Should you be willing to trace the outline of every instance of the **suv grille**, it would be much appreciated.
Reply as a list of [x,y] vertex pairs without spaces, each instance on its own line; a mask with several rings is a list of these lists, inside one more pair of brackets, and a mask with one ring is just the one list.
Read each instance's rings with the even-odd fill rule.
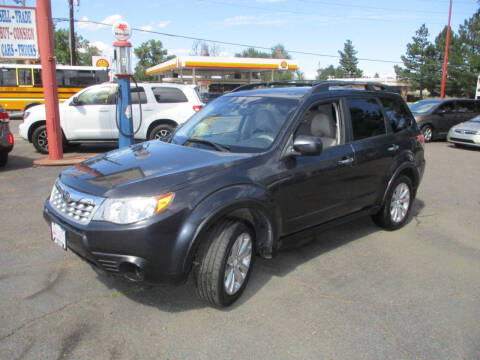
[[54,209],[62,216],[81,224],[88,224],[98,207],[103,201],[103,199],[80,193],[64,185],[57,181],[53,187],[49,202]]

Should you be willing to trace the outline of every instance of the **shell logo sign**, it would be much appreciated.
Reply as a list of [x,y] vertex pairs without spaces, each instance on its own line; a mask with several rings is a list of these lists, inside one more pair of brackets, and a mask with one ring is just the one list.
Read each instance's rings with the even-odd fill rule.
[[280,64],[281,69],[287,69],[287,65],[288,66],[286,61],[282,61]]
[[98,67],[104,67],[109,68],[110,66],[109,60],[104,57],[100,57],[94,56],[92,58],[92,65]]

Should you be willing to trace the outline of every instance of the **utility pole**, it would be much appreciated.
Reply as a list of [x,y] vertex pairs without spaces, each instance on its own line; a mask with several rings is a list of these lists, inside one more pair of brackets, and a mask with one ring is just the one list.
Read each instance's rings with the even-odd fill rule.
[[445,52],[444,56],[443,69],[442,81],[441,86],[441,98],[443,99],[445,96],[445,87],[447,75],[448,60],[449,52],[450,30],[451,19],[452,9],[452,0],[450,0],[449,11],[448,24],[446,38]]
[[69,0],[69,12],[70,28],[69,39],[70,61],[70,65],[75,65],[77,64],[76,57],[76,47],[75,40],[74,19],[74,7],[73,0]]

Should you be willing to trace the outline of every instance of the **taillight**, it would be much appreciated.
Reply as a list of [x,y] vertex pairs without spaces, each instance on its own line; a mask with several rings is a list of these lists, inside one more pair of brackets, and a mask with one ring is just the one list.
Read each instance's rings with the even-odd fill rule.
[[10,145],[13,145],[14,143],[14,137],[12,133],[9,133],[8,137],[8,141]]
[[195,105],[194,107],[193,105],[193,109],[195,112],[199,112],[203,107],[202,105]]
[[0,123],[9,123],[9,117],[7,112],[0,112]]
[[423,134],[419,134],[417,137],[418,140],[421,144],[422,145],[426,144],[425,143],[424,137]]

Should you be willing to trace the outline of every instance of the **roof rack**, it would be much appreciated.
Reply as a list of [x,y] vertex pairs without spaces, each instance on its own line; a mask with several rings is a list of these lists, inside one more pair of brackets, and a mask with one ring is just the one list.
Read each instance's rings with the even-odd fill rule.
[[313,86],[318,82],[316,81],[292,80],[294,81],[281,81],[263,82],[248,84],[240,86],[231,91],[232,92],[257,89],[258,88],[265,88],[282,87],[280,86],[289,87],[298,87]]
[[316,82],[313,87],[311,92],[314,93],[331,90],[332,87],[354,87],[363,86],[364,90],[371,91],[387,91],[391,88],[387,85],[375,82],[368,82],[346,81],[322,81],[320,82]]
[[373,82],[342,81],[335,80],[323,81],[296,80],[294,81],[282,81],[264,82],[248,84],[237,87],[231,92],[235,92],[260,88],[289,87],[305,87],[309,86],[312,87],[311,93],[314,93],[331,90],[332,87],[363,87],[364,90],[371,91],[386,91],[390,90],[390,86],[381,83]]

